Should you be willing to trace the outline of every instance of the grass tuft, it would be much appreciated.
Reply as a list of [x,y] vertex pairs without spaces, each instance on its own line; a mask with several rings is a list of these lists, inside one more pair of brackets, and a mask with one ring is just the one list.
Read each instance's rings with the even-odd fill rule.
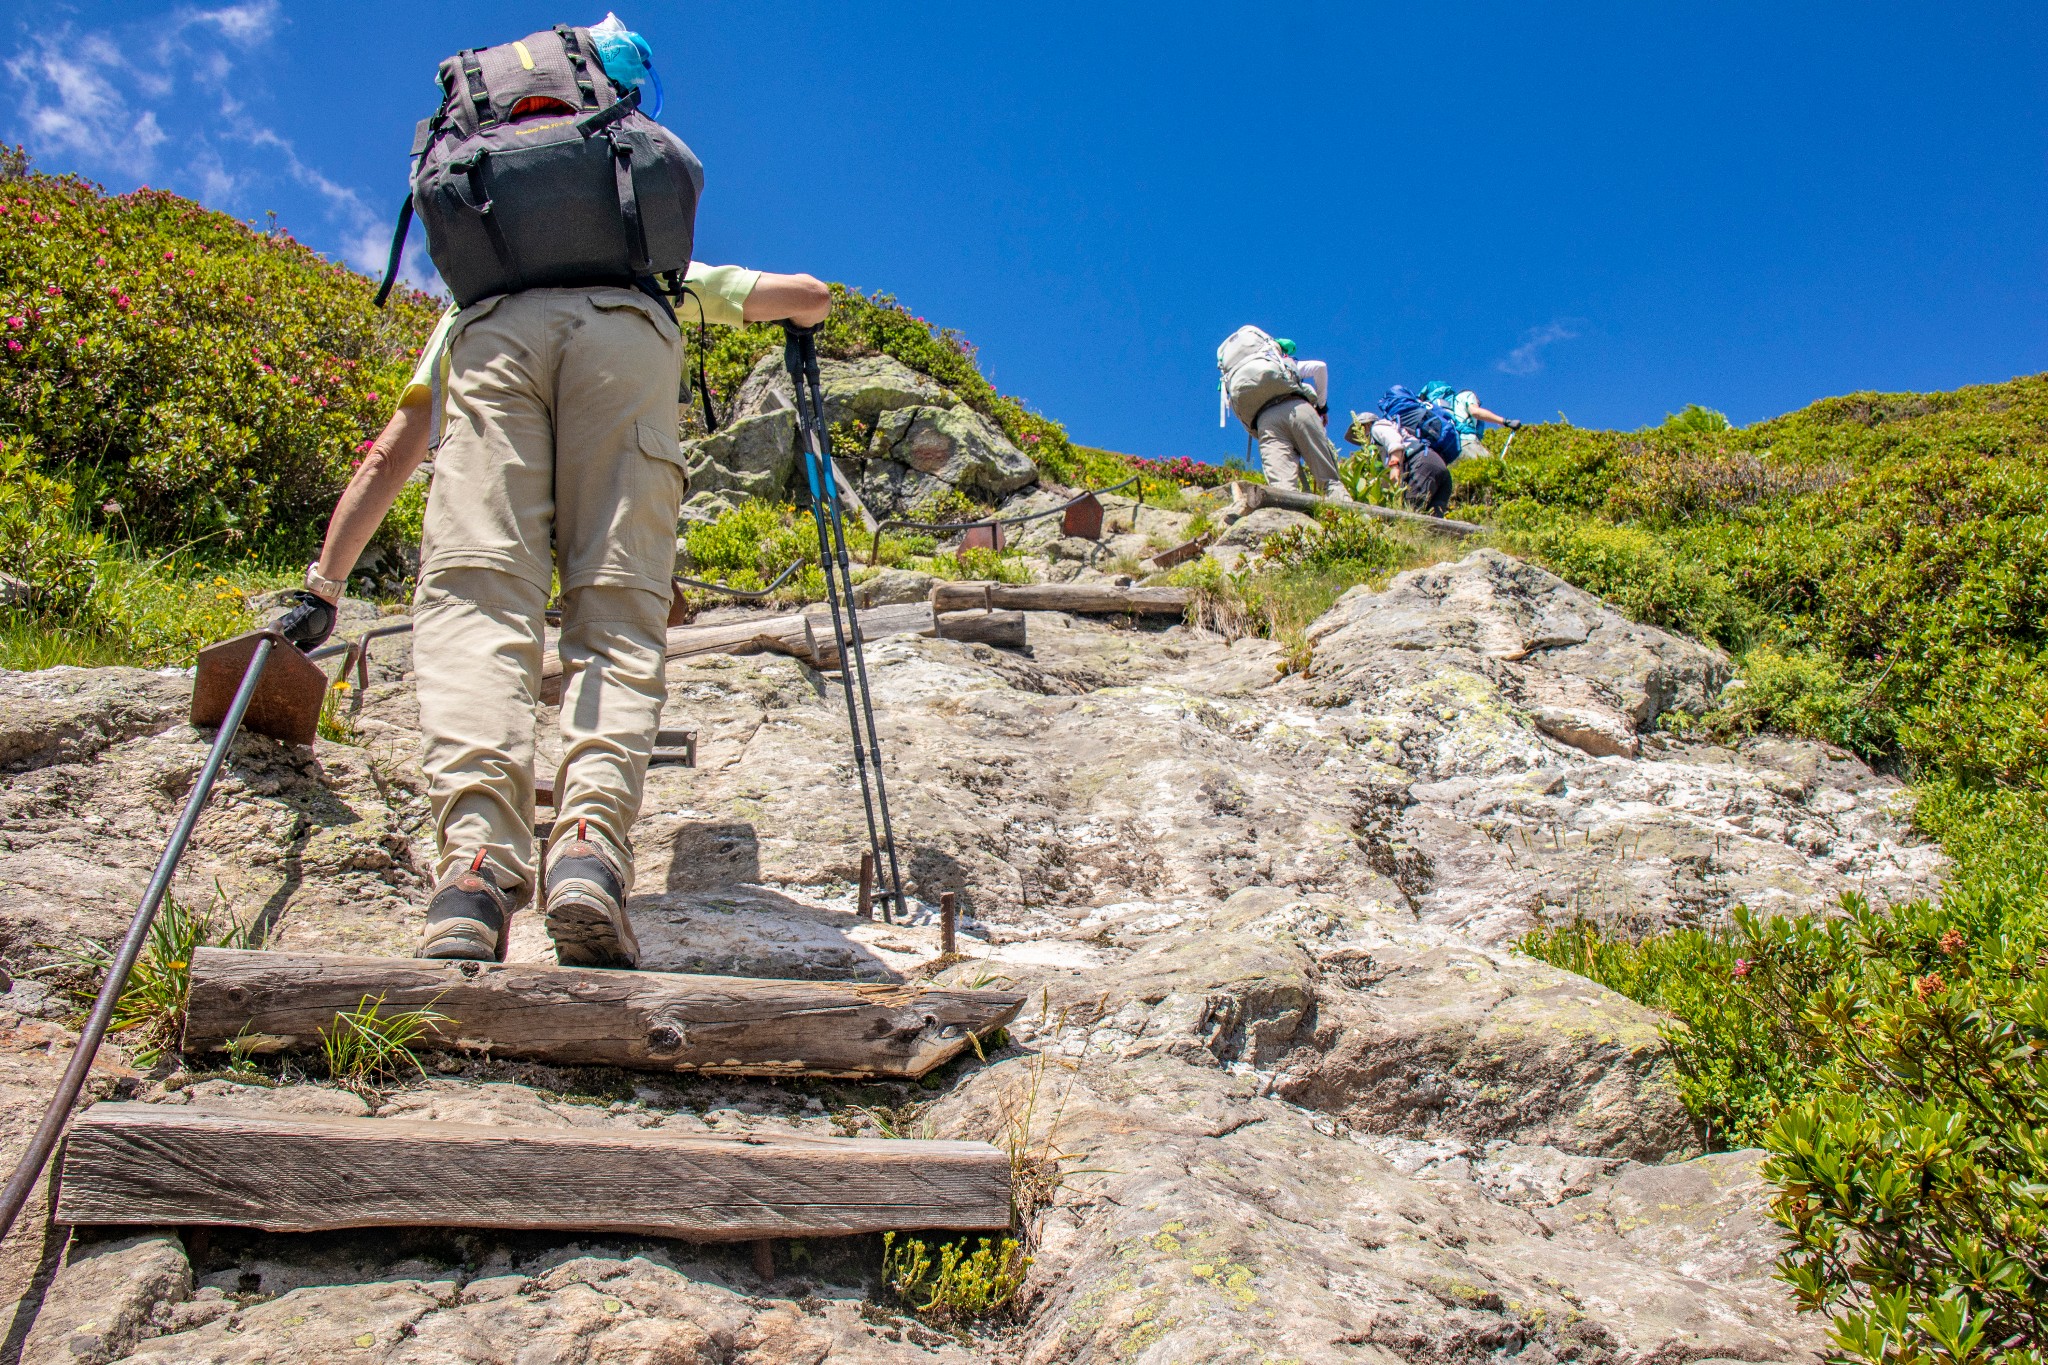
[[383,995],[374,999],[364,996],[355,1010],[339,1012],[332,1027],[320,1031],[322,1056],[331,1079],[343,1086],[353,1088],[366,1087],[379,1080],[402,1080],[408,1075],[426,1074],[413,1046],[449,1018],[428,1006],[390,1014],[382,1014]]
[[[175,897],[168,897],[160,907],[114,1012],[110,1031],[124,1035],[139,1065],[147,1067],[176,1052],[184,1029],[193,952],[203,946],[242,948],[249,946],[252,926],[235,921],[224,894],[216,887],[214,903],[198,909]],[[101,978],[113,963],[113,948],[95,942],[73,957]]]

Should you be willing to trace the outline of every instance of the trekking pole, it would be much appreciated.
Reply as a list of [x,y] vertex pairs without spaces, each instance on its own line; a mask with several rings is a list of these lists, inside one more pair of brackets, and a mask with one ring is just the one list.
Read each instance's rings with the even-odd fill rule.
[[183,811],[116,954],[53,1099],[23,1157],[0,1194],[0,1239],[9,1233],[30,1196],[64,1128],[97,1053],[174,874],[253,698],[271,653],[283,637],[266,634],[258,640]]
[[1500,458],[1504,463],[1506,462],[1514,440],[1518,434],[1519,428],[1510,429],[1510,434],[1501,451]]
[[[791,376],[814,519],[819,534],[821,567],[825,579],[871,847],[878,875],[885,855],[889,872],[883,917],[889,921],[888,904],[893,899],[898,917],[908,919],[894,840],[869,682],[834,469],[826,440],[814,328],[785,321],[785,368]],[[873,756],[872,792],[867,762]]]

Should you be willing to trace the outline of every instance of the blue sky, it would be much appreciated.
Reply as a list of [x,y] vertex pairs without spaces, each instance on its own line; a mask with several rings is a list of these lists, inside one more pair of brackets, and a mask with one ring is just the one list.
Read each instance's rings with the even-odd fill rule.
[[[1237,324],[1253,320],[1331,361],[1335,408],[1368,406],[1387,383],[1453,379],[1510,416],[1635,427],[1693,400],[1749,421],[1851,389],[1943,388],[2048,369],[2048,6],[2034,4],[1357,4],[1264,9],[1226,4],[828,5],[626,0],[620,16],[651,38],[669,95],[665,116],[708,166],[697,254],[881,288],[976,340],[993,378],[1091,443],[1153,456],[1241,453],[1242,430],[1216,428],[1213,347]],[[158,184],[252,219],[272,210],[302,239],[363,266],[380,259],[403,184],[411,125],[433,105],[435,63],[449,52],[604,13],[532,3],[0,2],[1,134],[115,189]]]

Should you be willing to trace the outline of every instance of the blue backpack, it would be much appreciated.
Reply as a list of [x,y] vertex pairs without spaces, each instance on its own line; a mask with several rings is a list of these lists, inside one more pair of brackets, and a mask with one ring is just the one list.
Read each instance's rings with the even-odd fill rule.
[[1406,432],[1418,438],[1448,463],[1458,457],[1460,449],[1459,435],[1454,414],[1443,406],[1425,402],[1404,386],[1394,385],[1384,394],[1378,404],[1378,412],[1383,418],[1395,422]]

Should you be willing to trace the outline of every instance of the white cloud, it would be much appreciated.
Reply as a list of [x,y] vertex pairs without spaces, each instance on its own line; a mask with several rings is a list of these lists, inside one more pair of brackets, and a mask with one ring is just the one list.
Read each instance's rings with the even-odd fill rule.
[[[33,33],[3,65],[16,94],[14,135],[38,156],[67,169],[137,181],[166,177],[212,206],[246,216],[265,206],[256,197],[283,179],[313,193],[344,261],[381,277],[389,247],[393,210],[372,207],[356,189],[337,182],[303,159],[289,140],[250,119],[244,97],[263,94],[259,59],[284,22],[279,0],[247,0],[213,7],[183,6],[160,18],[104,30],[81,31],[67,23]],[[419,287],[438,290],[440,283],[416,234],[416,248],[407,252],[400,278]]]
[[231,5],[211,10],[179,10],[177,18],[187,25],[210,24],[232,41],[248,45],[266,41],[275,30],[279,11],[277,0],[254,0],[250,3]]
[[1522,341],[1506,355],[1495,362],[1495,368],[1505,374],[1521,376],[1536,374],[1544,367],[1543,351],[1549,346],[1579,337],[1577,320],[1559,319],[1525,332]]

